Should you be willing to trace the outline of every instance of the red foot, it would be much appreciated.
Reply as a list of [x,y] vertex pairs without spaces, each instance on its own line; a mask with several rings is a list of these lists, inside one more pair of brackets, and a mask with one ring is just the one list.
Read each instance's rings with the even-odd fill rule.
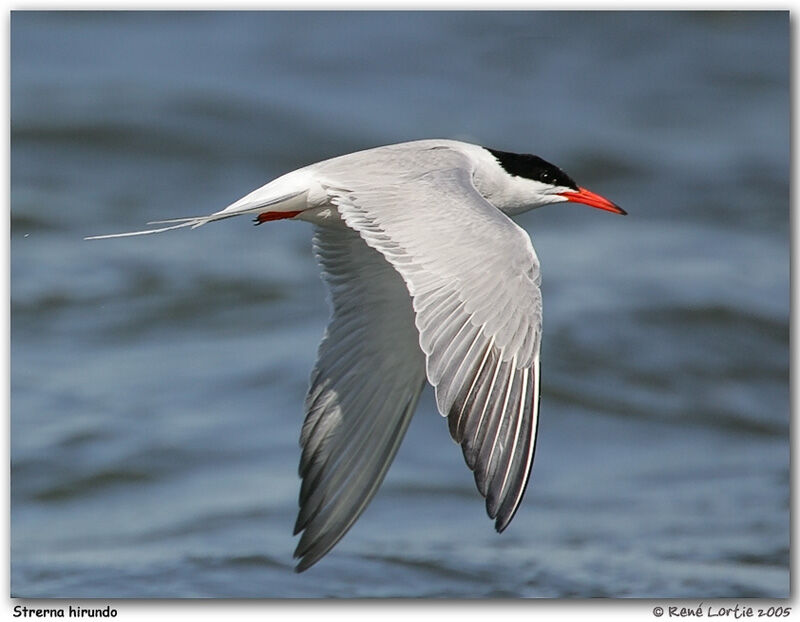
[[292,218],[296,216],[302,212],[300,211],[286,211],[284,212],[266,212],[259,214],[256,219],[256,224],[261,224],[265,222],[277,220],[282,219]]

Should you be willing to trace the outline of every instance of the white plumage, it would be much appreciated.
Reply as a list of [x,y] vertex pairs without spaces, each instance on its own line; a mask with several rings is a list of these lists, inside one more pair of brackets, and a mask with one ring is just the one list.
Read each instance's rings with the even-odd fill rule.
[[102,237],[140,235],[200,225],[241,214],[256,214],[258,223],[285,217],[309,221],[315,224],[314,250],[330,292],[333,314],[319,350],[305,405],[300,472],[303,481],[295,533],[303,532],[295,553],[299,572],[314,564],[338,542],[363,511],[379,487],[407,429],[426,379],[435,388],[438,411],[447,417],[452,438],[459,443],[498,532],[506,528],[520,504],[529,477],[535,448],[539,409],[542,314],[539,263],[528,235],[507,216],[550,203],[573,201],[624,214],[616,205],[578,186],[559,169],[535,156],[510,154],[455,141],[429,140],[382,147],[335,158],[291,172],[260,188],[221,211],[208,216],[170,221],[158,229]]

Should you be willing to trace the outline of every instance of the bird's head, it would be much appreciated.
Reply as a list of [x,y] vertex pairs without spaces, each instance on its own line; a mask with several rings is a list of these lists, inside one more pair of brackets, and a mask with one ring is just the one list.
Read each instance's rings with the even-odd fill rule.
[[578,186],[576,182],[560,168],[535,155],[510,153],[492,149],[488,149],[506,173],[518,181],[520,192],[525,195],[521,202],[524,207],[516,212],[556,203],[568,202],[579,203],[618,214],[626,215],[625,211],[609,200],[585,188]]

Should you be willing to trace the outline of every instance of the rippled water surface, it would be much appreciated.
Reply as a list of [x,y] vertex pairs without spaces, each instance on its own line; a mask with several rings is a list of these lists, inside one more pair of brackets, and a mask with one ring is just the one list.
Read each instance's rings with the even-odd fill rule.
[[[786,597],[789,592],[789,162],[788,13],[571,13],[279,14],[17,13],[11,19],[11,235],[12,595],[32,597],[518,597]],[[424,137],[453,137],[507,150],[536,152],[630,211],[626,219],[576,206],[550,207],[521,216],[542,261],[545,317],[542,417],[534,472],[525,501],[510,528],[498,537],[428,390],[381,491],[353,529],[323,561],[303,575],[291,572],[302,400],[329,309],[310,249],[311,229],[303,223],[278,222],[256,228],[244,219],[148,238],[85,242],[82,236],[140,228],[148,220],[213,212],[273,177],[307,163],[361,148]]]

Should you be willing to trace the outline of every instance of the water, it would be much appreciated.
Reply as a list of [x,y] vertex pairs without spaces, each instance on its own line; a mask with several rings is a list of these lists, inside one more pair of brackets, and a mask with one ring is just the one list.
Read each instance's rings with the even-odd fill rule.
[[[355,13],[13,13],[11,25],[11,233],[12,595],[31,597],[435,597],[787,597],[789,593],[789,13]],[[353,529],[323,561],[302,576],[291,572],[302,401],[328,311],[305,224],[279,222],[256,228],[243,219],[151,238],[85,243],[82,236],[140,228],[148,220],[213,212],[284,171],[354,149],[425,137],[459,138],[507,150],[536,152],[630,211],[626,218],[575,206],[545,208],[522,216],[543,264],[545,315],[542,418],[534,472],[525,501],[508,531],[496,536],[468,471],[427,391],[383,488]]]

